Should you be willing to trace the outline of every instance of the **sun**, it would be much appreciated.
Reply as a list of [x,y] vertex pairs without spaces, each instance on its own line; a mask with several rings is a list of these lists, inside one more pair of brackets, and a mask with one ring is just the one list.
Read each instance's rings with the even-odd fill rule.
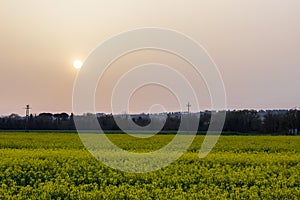
[[83,63],[82,62],[81,60],[75,60],[73,63],[73,67],[77,69],[80,69],[81,68]]

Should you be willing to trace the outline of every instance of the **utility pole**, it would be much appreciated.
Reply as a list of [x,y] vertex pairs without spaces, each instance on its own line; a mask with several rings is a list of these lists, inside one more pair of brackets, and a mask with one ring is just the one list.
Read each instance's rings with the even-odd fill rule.
[[187,106],[188,110],[188,114],[190,114],[190,110],[191,104],[188,102]]

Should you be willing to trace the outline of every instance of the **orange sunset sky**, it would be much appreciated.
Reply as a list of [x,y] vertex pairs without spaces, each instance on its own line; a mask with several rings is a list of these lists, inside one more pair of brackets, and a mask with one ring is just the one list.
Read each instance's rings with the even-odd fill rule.
[[[24,115],[24,108],[26,104],[31,104],[33,113],[48,112],[72,112],[72,92],[78,69],[73,68],[73,61],[77,59],[84,60],[97,45],[114,35],[121,32],[142,27],[158,27],[172,29],[187,35],[203,45],[219,68],[225,84],[228,108],[235,109],[252,108],[256,109],[281,108],[292,108],[300,105],[300,0],[189,0],[129,0],[125,1],[77,0],[28,0],[24,1],[14,0],[0,0],[0,115],[7,115],[13,113]],[[184,72],[197,87],[200,109],[210,109],[210,102],[209,95],[203,80],[193,78],[193,72],[189,70],[190,66],[179,58],[164,52],[145,50],[127,55],[114,62],[101,81],[96,92],[96,108],[98,112],[111,112],[109,99],[111,91],[118,78],[132,66],[150,62],[158,62],[167,64]],[[168,91],[155,85],[139,89],[133,96],[130,101],[131,112],[147,112],[152,104],[158,103],[163,104],[168,111],[174,111],[179,110],[176,98]],[[192,111],[196,111],[192,105]]]

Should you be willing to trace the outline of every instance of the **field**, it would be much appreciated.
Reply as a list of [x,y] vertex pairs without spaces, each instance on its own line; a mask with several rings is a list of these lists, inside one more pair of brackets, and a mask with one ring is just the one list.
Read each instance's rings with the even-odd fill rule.
[[[205,159],[199,159],[198,154],[204,136],[197,136],[190,148],[179,160],[165,168],[154,172],[139,174],[134,174],[122,172],[109,168],[92,157],[82,144],[77,134],[55,133],[0,133],[0,199],[260,199],[300,199],[300,137],[284,136],[222,136],[213,150]],[[158,135],[150,139],[140,139],[136,140],[126,135],[113,134],[109,136],[110,140],[127,150],[138,152],[146,152],[158,149],[172,139],[173,135]]]

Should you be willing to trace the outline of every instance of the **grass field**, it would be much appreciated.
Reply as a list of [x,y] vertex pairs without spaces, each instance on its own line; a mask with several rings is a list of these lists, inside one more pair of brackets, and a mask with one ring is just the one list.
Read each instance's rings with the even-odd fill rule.
[[[199,159],[198,153],[204,137],[198,135],[186,154],[174,163],[163,169],[153,172],[142,174],[133,174],[122,172],[109,168],[92,157],[82,144],[77,134],[55,133],[0,133],[0,199],[260,199],[300,199],[300,137],[276,136],[222,136],[213,150],[205,159]],[[137,152],[148,152],[158,149],[172,140],[173,135],[158,135],[149,139],[135,139],[127,135],[109,134],[110,140],[126,150]]]

